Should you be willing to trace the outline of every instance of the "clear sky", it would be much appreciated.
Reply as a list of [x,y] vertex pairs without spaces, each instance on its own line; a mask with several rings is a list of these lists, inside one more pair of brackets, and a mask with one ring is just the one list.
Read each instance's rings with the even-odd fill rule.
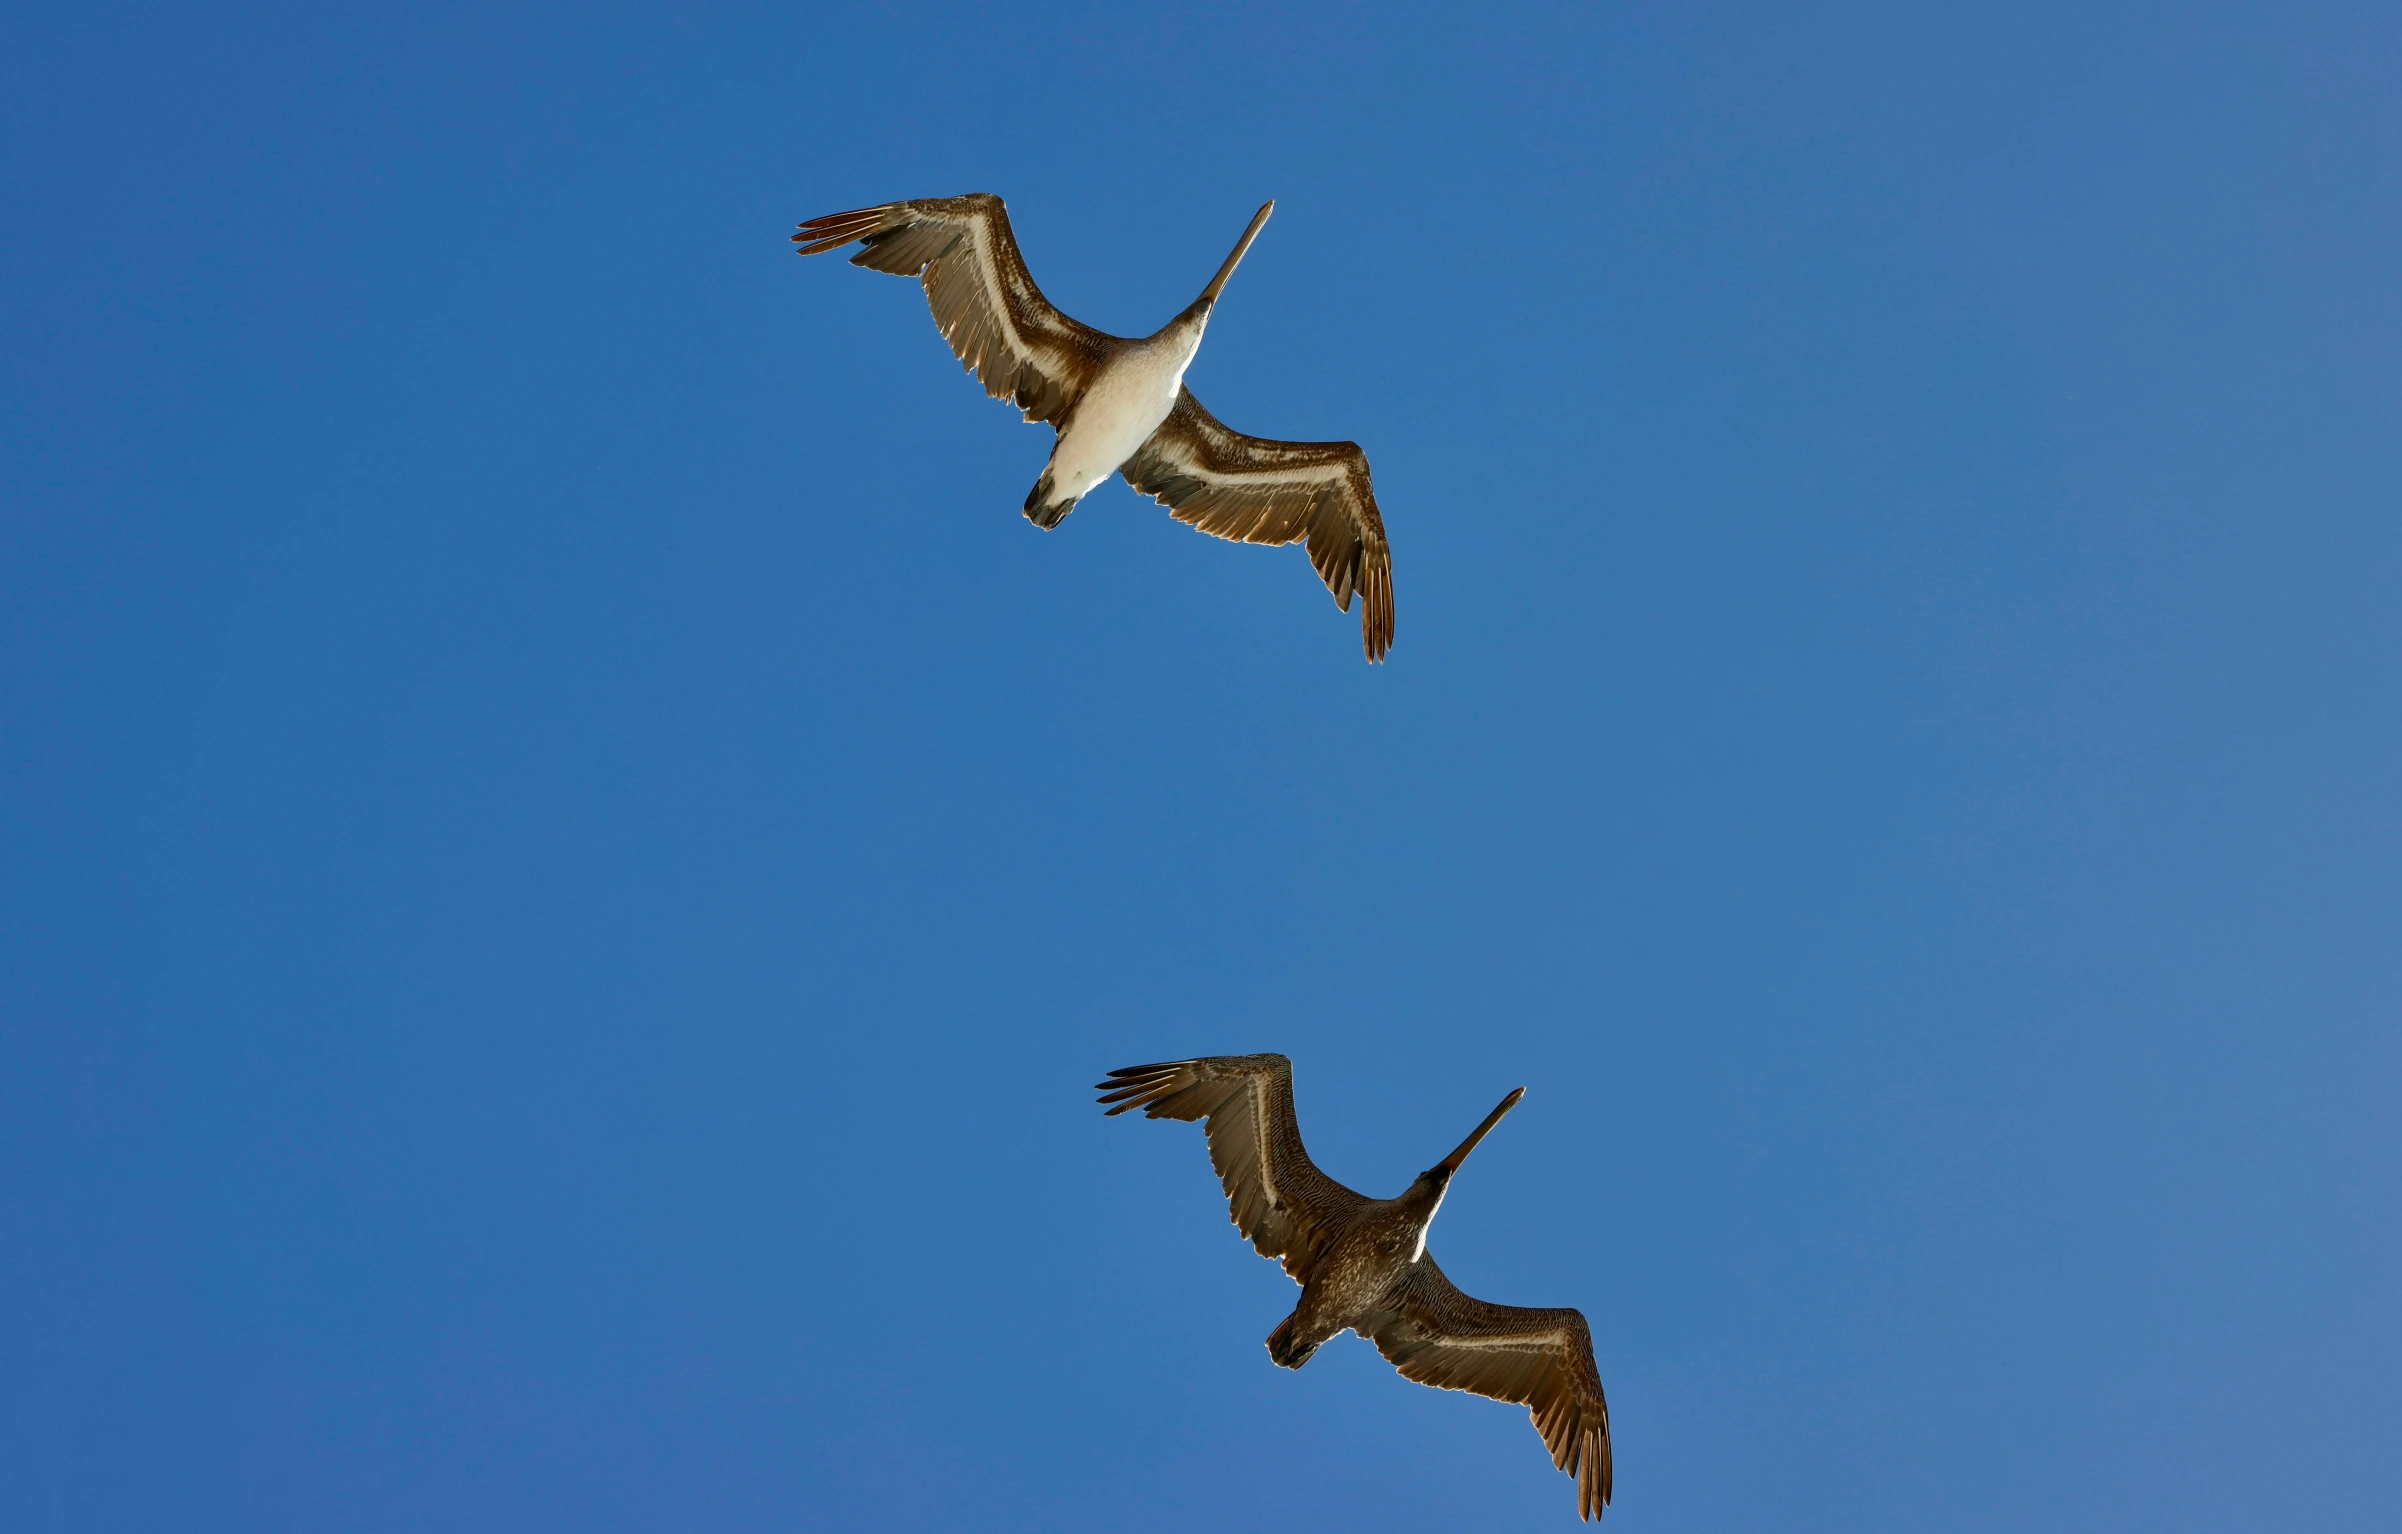
[[[1615,1412],[1619,1529],[2393,1530],[2402,1396],[2402,14],[2392,6],[1778,6],[690,7],[474,5],[9,9],[0,26],[0,1525],[12,1530],[1437,1530],[1568,1525],[1574,1501],[1520,1410],[1406,1384],[1350,1337],[1288,1375],[1261,1348],[1296,1291],[1229,1228],[1195,1127],[1100,1116],[1087,1086],[1109,1067],[1198,1053],[1287,1052],[1311,1149],[1335,1177],[1390,1195],[1515,1085],[1531,1091],[1455,1184],[1432,1247],[1472,1294],[1585,1311]],[[998,191],[1051,298],[1104,330],[1147,333],[1192,298],[1263,198],[1279,210],[1225,296],[1190,382],[1238,430],[1364,445],[1394,546],[1398,646],[1376,669],[1297,553],[1207,541],[1113,482],[1048,535],[1017,512],[1051,441],[962,377],[911,283],[789,253],[796,220],[888,199]]]

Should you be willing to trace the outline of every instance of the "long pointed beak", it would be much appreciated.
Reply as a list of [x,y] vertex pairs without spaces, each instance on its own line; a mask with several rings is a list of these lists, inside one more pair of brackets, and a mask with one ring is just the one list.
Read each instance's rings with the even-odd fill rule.
[[1477,1145],[1524,1096],[1525,1088],[1519,1087],[1507,1095],[1466,1140],[1439,1165],[1455,1172]]
[[1273,211],[1274,203],[1271,199],[1257,211],[1237,245],[1205,289],[1201,296],[1201,302],[1213,303]]

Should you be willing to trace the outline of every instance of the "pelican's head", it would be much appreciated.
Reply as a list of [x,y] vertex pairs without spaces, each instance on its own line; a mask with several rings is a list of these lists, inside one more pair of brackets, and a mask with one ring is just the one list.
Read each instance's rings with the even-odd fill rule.
[[1271,199],[1257,211],[1236,246],[1193,306],[1199,310],[1213,304],[1274,209],[1274,203]]
[[1446,1188],[1452,1177],[1477,1145],[1524,1096],[1526,1088],[1520,1087],[1510,1092],[1468,1137],[1444,1160],[1420,1175],[1419,1182],[1431,1186],[1438,1194]]

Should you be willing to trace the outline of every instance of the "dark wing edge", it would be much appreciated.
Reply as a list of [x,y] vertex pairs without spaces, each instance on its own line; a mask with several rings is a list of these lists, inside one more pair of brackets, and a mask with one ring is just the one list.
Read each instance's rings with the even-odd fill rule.
[[857,241],[863,243],[852,264],[892,274],[921,277],[935,322],[966,369],[975,372],[990,396],[1014,402],[1030,420],[1061,426],[1113,339],[1067,316],[1045,298],[1027,270],[999,196],[979,192],[959,197],[898,202],[816,218],[802,223],[793,238],[799,255],[815,255]]
[[1394,625],[1390,556],[1365,454],[1354,442],[1304,443],[1258,438],[1233,431],[1217,421],[1186,388],[1161,426],[1119,471],[1137,491],[1162,501],[1179,520],[1213,536],[1257,544],[1285,544],[1306,539],[1309,558],[1341,609],[1348,613],[1355,590],[1363,597],[1362,644],[1369,662],[1381,661],[1392,645]]
[[1460,1390],[1526,1406],[1557,1467],[1577,1479],[1580,1519],[1598,1519],[1611,1499],[1612,1469],[1607,1403],[1594,1359],[1589,1329],[1581,1313],[1573,1308],[1537,1309],[1488,1304],[1466,1295],[1445,1277],[1429,1254],[1412,1267],[1393,1299],[1360,1327],[1405,1378],[1440,1388]]
[[1140,1107],[1148,1117],[1204,1121],[1211,1158],[1228,1198],[1232,1221],[1263,1256],[1280,1259],[1288,1275],[1300,1282],[1344,1222],[1369,1201],[1317,1169],[1302,1144],[1293,1105],[1290,1060],[1276,1053],[1236,1057],[1208,1057],[1119,1069],[1094,1087],[1111,1117]]

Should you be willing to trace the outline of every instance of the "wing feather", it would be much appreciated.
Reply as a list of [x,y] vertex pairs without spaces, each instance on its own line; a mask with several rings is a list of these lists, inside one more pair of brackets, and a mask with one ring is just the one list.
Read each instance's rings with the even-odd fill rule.
[[976,373],[989,395],[1015,402],[1028,419],[1059,427],[1110,349],[1123,343],[1066,315],[1044,297],[1026,267],[1000,198],[986,192],[957,197],[899,202],[811,219],[792,237],[801,255],[813,255],[859,241],[853,264],[892,274],[921,277],[935,321],[965,368]]
[[1185,388],[1165,421],[1120,470],[1132,487],[1165,503],[1179,520],[1218,537],[1258,544],[1285,544],[1304,540],[1313,566],[1341,609],[1349,612],[1354,593],[1363,595],[1362,634],[1368,660],[1381,660],[1392,645],[1394,620],[1389,551],[1364,452],[1356,444],[1288,442],[1247,436],[1225,427]]
[[1293,1105],[1290,1060],[1276,1053],[1236,1057],[1210,1057],[1119,1069],[1095,1087],[1111,1116],[1140,1107],[1148,1117],[1204,1121],[1211,1158],[1228,1198],[1232,1220],[1263,1256],[1280,1259],[1288,1275],[1301,1282],[1335,1234],[1368,1200],[1317,1169],[1303,1146]]
[[1558,1468],[1577,1478],[1580,1518],[1598,1518],[1610,1500],[1613,1476],[1607,1404],[1594,1360],[1589,1329],[1581,1313],[1573,1308],[1541,1309],[1494,1305],[1467,1296],[1448,1280],[1430,1255],[1422,1256],[1381,1310],[1362,1321],[1360,1328],[1406,1378],[1441,1388],[1463,1390],[1527,1407]]

